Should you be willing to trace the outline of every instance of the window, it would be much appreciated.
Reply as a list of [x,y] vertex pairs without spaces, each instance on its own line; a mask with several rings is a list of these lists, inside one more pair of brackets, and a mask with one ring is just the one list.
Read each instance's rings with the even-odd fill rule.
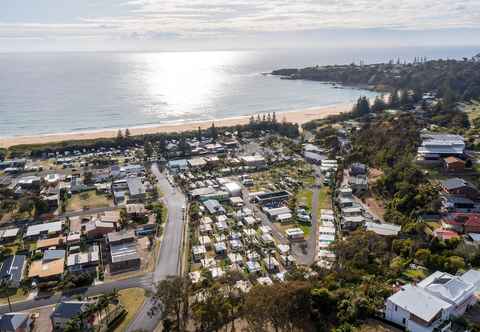
[[398,309],[398,306],[396,304],[395,306],[395,311],[399,310]]
[[406,320],[404,317],[402,320],[402,324],[404,324],[405,326]]

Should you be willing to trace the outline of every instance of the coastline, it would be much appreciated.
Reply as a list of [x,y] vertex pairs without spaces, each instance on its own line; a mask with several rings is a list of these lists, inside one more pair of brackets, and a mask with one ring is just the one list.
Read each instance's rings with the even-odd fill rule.
[[[24,136],[0,138],[0,148],[8,148],[15,145],[30,144],[44,144],[72,140],[84,140],[104,138],[115,138],[119,129],[123,130],[126,128],[115,128],[113,129],[100,129],[96,131],[46,134],[33,136]],[[223,127],[247,124],[251,115],[213,120],[209,120],[181,123],[164,124],[135,127],[127,127],[133,136],[138,135],[151,134],[164,132],[165,133],[189,131],[195,130],[199,127],[203,129],[209,128],[213,122],[218,127]],[[301,110],[277,112],[277,118],[279,122],[284,120],[301,125],[309,121],[350,111],[353,104],[349,102],[319,107],[315,107]]]

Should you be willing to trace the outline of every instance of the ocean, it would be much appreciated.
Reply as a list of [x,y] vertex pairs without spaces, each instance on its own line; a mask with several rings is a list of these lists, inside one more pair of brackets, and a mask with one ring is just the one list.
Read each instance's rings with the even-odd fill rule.
[[182,122],[209,120],[262,113],[291,111],[355,101],[360,96],[374,97],[374,92],[349,88],[337,88],[318,82],[282,80],[278,77],[261,74],[278,68],[311,66],[315,65],[382,62],[392,59],[411,60],[418,56],[433,58],[455,58],[470,57],[479,52],[474,48],[456,48],[338,49],[315,49],[243,51],[164,52],[38,53],[0,53],[0,137],[9,137],[98,130],[110,128],[126,128]]

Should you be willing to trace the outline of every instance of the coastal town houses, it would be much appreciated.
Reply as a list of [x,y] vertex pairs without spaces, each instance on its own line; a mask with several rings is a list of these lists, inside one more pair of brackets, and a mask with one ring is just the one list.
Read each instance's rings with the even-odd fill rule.
[[464,156],[465,148],[465,142],[463,137],[459,135],[446,134],[428,133],[429,132],[421,134],[422,142],[417,151],[417,161],[422,162],[435,162],[442,163],[443,158],[452,157],[462,158]]
[[478,299],[476,295],[480,289],[480,272],[475,270],[470,270],[459,276],[455,276],[448,273],[437,271],[417,284],[408,284],[402,287],[394,294],[387,299],[385,305],[385,318],[390,321],[399,325],[412,332],[450,331],[450,322],[451,318],[461,316],[465,313],[465,311],[477,303]]
[[7,313],[0,316],[0,332],[28,332],[33,331],[33,321],[29,313],[21,313],[13,312],[11,313]]

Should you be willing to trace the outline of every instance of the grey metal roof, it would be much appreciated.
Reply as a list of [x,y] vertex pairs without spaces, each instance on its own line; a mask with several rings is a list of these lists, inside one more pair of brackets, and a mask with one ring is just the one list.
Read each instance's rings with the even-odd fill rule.
[[145,194],[145,187],[142,182],[140,178],[136,177],[129,177],[131,178],[127,178],[127,182],[128,188],[130,195],[134,195],[133,196]]
[[43,260],[45,261],[49,261],[59,259],[64,259],[65,257],[65,250],[46,250],[44,253]]
[[463,179],[459,178],[448,178],[450,179],[442,180],[440,181],[443,187],[448,190],[451,190],[464,187],[467,186],[469,186],[469,183]]
[[28,324],[29,318],[29,314],[23,313],[9,313],[2,315],[0,318],[0,331],[11,332],[15,332],[20,328],[24,328]]
[[65,301],[59,303],[52,314],[52,317],[57,318],[61,318],[70,319],[80,314],[88,303],[89,302],[77,301]]

